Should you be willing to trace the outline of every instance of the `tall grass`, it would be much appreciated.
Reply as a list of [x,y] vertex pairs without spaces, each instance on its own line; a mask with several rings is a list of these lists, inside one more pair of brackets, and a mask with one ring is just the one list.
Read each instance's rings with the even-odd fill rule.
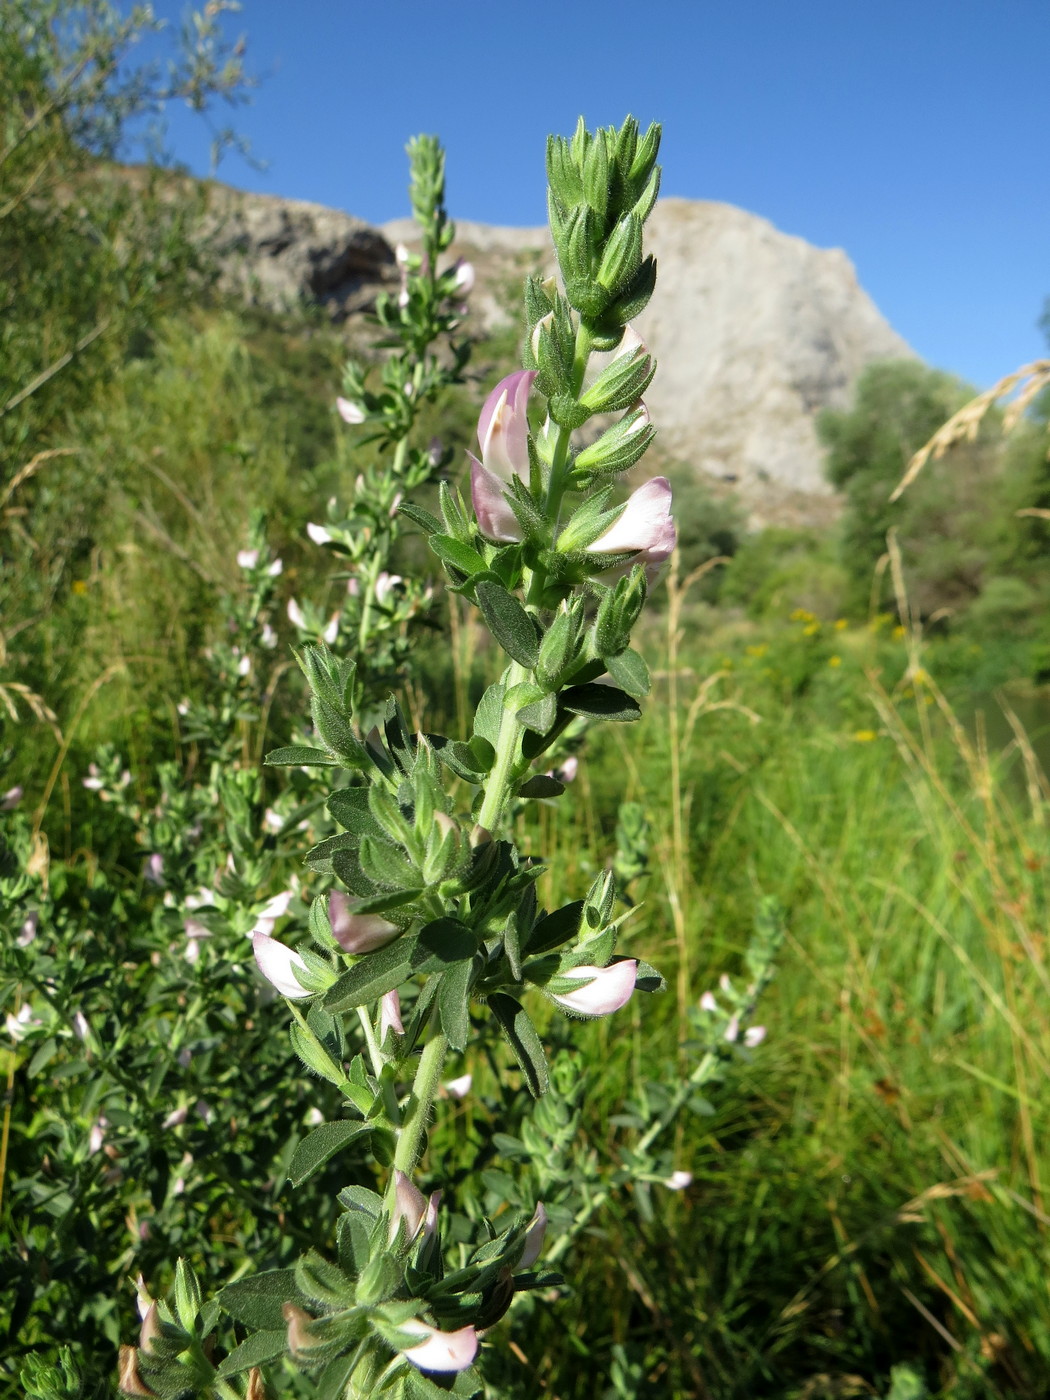
[[553,1316],[523,1352],[546,1358],[534,1375],[545,1395],[593,1396],[593,1377],[579,1357],[620,1356],[638,1395],[734,1397],[889,1393],[891,1365],[907,1360],[935,1393],[947,1396],[1042,1396],[1050,1369],[1047,1071],[1050,1067],[1047,939],[1047,782],[1019,725],[1008,751],[990,753],[979,729],[968,733],[930,676],[915,631],[894,640],[885,628],[822,627],[805,618],[758,633],[738,625],[697,640],[703,612],[686,608],[678,590],[667,618],[669,633],[649,638],[661,694],[628,744],[600,737],[572,802],[544,818],[554,869],[578,877],[610,855],[615,793],[627,768],[631,795],[645,802],[653,827],[653,875],[634,938],[662,966],[681,958],[662,1022],[594,1036],[588,1126],[599,1151],[617,1152],[615,1123],[630,1070],[656,1052],[674,1053],[678,1007],[738,960],[759,895],[775,893],[787,908],[790,932],[779,980],[764,1011],[770,1039],[682,1130],[674,1160],[695,1174],[684,1199],[668,1192],[649,1221],[629,1196],[616,1202],[570,1266],[582,1298],[568,1345]]

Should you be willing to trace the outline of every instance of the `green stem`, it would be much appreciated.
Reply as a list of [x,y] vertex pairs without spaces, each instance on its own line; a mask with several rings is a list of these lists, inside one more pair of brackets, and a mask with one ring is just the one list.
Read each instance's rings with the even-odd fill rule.
[[437,1032],[428,1040],[421,1053],[404,1119],[399,1132],[393,1167],[410,1176],[416,1167],[422,1154],[423,1141],[432,1106],[437,1094],[441,1072],[449,1043],[443,1033]]
[[[519,756],[522,730],[509,712],[503,712],[494,765],[485,788],[485,796],[478,818],[478,825],[495,834],[506,801],[509,778]],[[571,439],[571,429],[559,425],[544,504],[544,513],[556,526],[562,498],[564,494]],[[575,397],[581,390],[593,341],[590,333],[581,322],[577,327],[571,391]],[[529,606],[538,608],[546,582],[544,571],[538,568],[529,582],[526,601]],[[513,662],[508,677],[508,689],[530,678],[530,671],[519,663]]]
[[384,1059],[375,1035],[370,1016],[364,1007],[357,1008],[359,1020],[361,1024],[374,1073],[378,1078],[381,1074],[384,1063]]
[[[708,1079],[718,1064],[718,1056],[710,1051],[704,1055],[691,1075],[679,1088],[663,1112],[648,1128],[635,1147],[635,1153],[646,1152],[655,1140],[674,1120],[691,1093]],[[612,1195],[612,1186],[604,1186],[592,1196],[574,1217],[571,1227],[557,1239],[544,1256],[544,1264],[550,1266],[565,1253],[575,1237],[595,1213]]]
[[[523,731],[512,713],[504,709],[502,714],[494,764],[485,787],[485,796],[478,817],[478,824],[487,831],[495,833],[501,817],[506,800],[510,773],[518,759]],[[529,678],[530,672],[518,662],[513,662],[509,670],[507,690]]]

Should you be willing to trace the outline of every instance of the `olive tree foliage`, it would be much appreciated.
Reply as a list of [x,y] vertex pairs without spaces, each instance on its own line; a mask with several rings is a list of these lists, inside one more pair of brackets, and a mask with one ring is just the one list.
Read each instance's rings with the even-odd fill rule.
[[[47,611],[73,560],[91,547],[86,525],[101,484],[78,469],[75,415],[94,399],[158,312],[178,298],[203,269],[188,232],[186,202],[168,198],[155,166],[123,171],[112,162],[151,145],[152,124],[172,101],[184,101],[202,113],[218,99],[236,103],[244,94],[243,44],[227,45],[221,26],[225,3],[213,1],[170,36],[146,5],[123,10],[105,0],[6,0],[0,8],[0,552],[0,605],[7,634]],[[164,59],[136,62],[136,48],[147,36]]]

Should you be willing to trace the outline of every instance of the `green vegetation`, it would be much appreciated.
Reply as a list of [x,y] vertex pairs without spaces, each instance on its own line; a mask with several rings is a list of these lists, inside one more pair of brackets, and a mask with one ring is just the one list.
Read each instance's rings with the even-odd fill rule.
[[[670,991],[574,1037],[558,1070],[580,1086],[573,1150],[618,1165],[653,1063],[688,1066],[689,1013],[725,971],[737,977],[763,899],[776,897],[788,923],[777,979],[761,1008],[768,1039],[746,1051],[667,1143],[667,1168],[693,1174],[683,1191],[640,1180],[596,1213],[570,1250],[574,1303],[525,1301],[509,1315],[498,1394],[583,1400],[789,1400],[860,1396],[1038,1400],[1050,1371],[1048,907],[1050,787],[1044,775],[1050,546],[1047,521],[1015,512],[1050,505],[1044,414],[1005,437],[995,421],[887,505],[910,455],[969,394],[946,376],[907,363],[870,369],[849,412],[824,417],[830,476],[847,498],[837,535],[771,529],[746,537],[735,509],[694,486],[681,491],[682,562],[643,643],[658,688],[640,726],[587,741],[574,785],[521,821],[521,840],[551,855],[545,899],[578,889],[614,859],[632,865],[631,947],[669,970]],[[222,858],[240,828],[218,825],[218,806],[255,821],[270,803],[303,820],[309,789],[257,776],[255,755],[289,736],[302,703],[282,607],[293,594],[326,604],[337,587],[303,530],[369,459],[349,454],[331,407],[347,340],[309,318],[277,320],[216,303],[178,210],[150,248],[114,236],[143,193],[96,177],[115,128],[84,125],[101,88],[20,134],[18,118],[55,85],[55,54],[24,26],[62,8],[12,4],[0,16],[1,119],[0,258],[7,294],[0,372],[0,789],[25,786],[23,804],[4,812],[2,1014],[51,1003],[80,1006],[91,1031],[16,1025],[0,1054],[8,1094],[1,1155],[0,1395],[112,1395],[116,1345],[135,1331],[135,1274],[160,1292],[171,1252],[184,1251],[214,1284],[289,1259],[281,1143],[337,1098],[289,1060],[282,1007],[259,997],[247,965],[188,960],[183,928],[145,873],[141,831],[174,842],[198,822]],[[214,702],[213,651],[247,595],[236,552],[265,517],[270,548],[283,557],[266,705],[234,714],[219,744],[179,723],[178,701]],[[489,678],[483,644],[452,605],[406,675],[406,708],[455,723]],[[516,1092],[480,1063],[469,1097],[442,1103],[429,1148],[449,1179],[483,1161],[492,1202],[502,1198],[491,1127]],[[255,851],[258,890],[301,873],[293,823]],[[323,1246],[350,1157],[312,1180],[312,1222]],[[440,420],[449,447],[466,446],[480,393],[464,388]],[[129,775],[126,798],[104,804],[81,784],[91,761]],[[883,557],[893,529],[911,605],[896,597]],[[486,386],[513,347],[491,342],[476,357]],[[678,579],[717,554],[733,557],[684,594]],[[188,842],[182,894],[204,881],[204,857]],[[23,921],[30,906],[40,914],[32,979]],[[85,1382],[49,1371],[64,1341]]]

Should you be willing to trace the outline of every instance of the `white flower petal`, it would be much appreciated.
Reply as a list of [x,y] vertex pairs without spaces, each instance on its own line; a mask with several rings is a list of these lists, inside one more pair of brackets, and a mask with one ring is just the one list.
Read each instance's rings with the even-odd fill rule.
[[256,930],[252,936],[253,949],[258,966],[263,975],[281,994],[290,999],[306,999],[314,994],[302,986],[295,974],[295,969],[306,972],[306,964],[300,955],[267,934]]

